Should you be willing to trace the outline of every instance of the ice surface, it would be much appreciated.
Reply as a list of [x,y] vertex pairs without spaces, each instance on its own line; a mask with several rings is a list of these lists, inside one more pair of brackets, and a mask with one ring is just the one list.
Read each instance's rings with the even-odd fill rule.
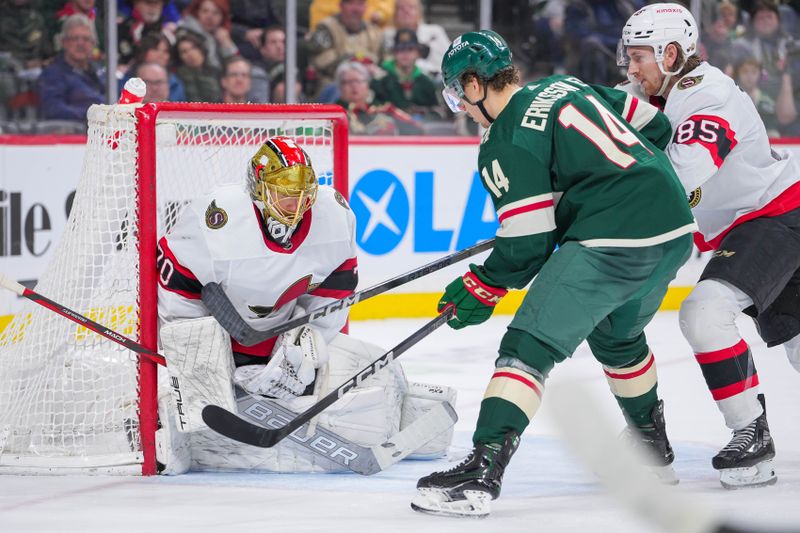
[[[185,476],[141,478],[0,476],[0,532],[233,532],[411,532],[415,533],[472,532],[645,532],[654,530],[605,493],[601,485],[566,452],[555,429],[545,393],[544,405],[533,421],[507,471],[501,499],[493,503],[492,516],[485,521],[442,518],[413,513],[408,506],[418,477],[452,465],[447,461],[405,461],[374,477],[347,474],[287,475],[193,473]],[[730,437],[705,385],[700,371],[678,329],[676,313],[660,313],[646,331],[658,363],[660,396],[664,398],[668,429],[676,454],[675,468],[682,481],[676,489],[736,520],[755,525],[772,523],[800,525],[800,376],[789,365],[782,348],[766,349],[749,321],[740,321],[741,330],[753,349],[778,454],[775,463],[779,481],[774,487],[729,492],[721,488],[710,462],[712,456]],[[451,460],[460,459],[470,447],[470,438],[485,385],[491,374],[497,346],[510,317],[500,316],[483,325],[458,331],[441,328],[400,358],[410,379],[450,385],[457,388],[459,420]],[[581,385],[597,398],[597,406],[614,417],[621,429],[624,424],[600,368],[584,344],[573,357],[556,368],[547,384]],[[352,322],[351,334],[390,348],[422,325],[423,319]]]

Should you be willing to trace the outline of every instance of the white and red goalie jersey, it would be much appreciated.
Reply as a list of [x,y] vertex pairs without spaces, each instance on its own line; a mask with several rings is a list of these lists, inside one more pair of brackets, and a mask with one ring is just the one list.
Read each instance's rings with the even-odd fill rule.
[[[352,294],[357,284],[357,268],[355,238],[355,218],[341,194],[329,187],[320,187],[314,205],[305,214],[291,237],[291,248],[282,248],[266,235],[261,212],[241,186],[225,186],[192,201],[175,225],[158,243],[158,267],[159,277],[158,310],[162,323],[210,315],[200,298],[203,284],[216,281],[221,286],[242,318],[253,328],[262,331],[285,322],[296,312],[303,314]],[[343,328],[347,318],[347,311],[332,314],[313,322],[328,342]],[[233,352],[256,356],[270,356],[275,338],[247,348],[233,340]]]
[[[739,224],[758,217],[778,215],[800,207],[800,165],[795,157],[772,151],[763,122],[749,96],[739,89],[733,80],[715,67],[704,62],[675,84],[662,108],[673,128],[673,138],[666,151],[687,193],[700,233],[695,235],[695,242],[700,250],[716,249],[729,230]],[[627,83],[617,87],[647,101],[646,97],[637,84]],[[650,102],[658,105],[658,98],[651,98]]]

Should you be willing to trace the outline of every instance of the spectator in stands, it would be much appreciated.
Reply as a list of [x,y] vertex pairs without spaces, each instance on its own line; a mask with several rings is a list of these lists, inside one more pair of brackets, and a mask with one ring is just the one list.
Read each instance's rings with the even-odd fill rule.
[[62,52],[56,56],[55,60],[43,70],[37,84],[40,101],[40,111],[44,119],[74,120],[84,122],[86,118],[86,112],[90,105],[103,102],[105,98],[105,81],[100,68],[92,62],[92,55],[97,39],[94,23],[84,15],[77,14],[67,18],[64,23],[61,36]]
[[750,96],[760,115],[767,130],[768,136],[772,138],[779,136],[778,124],[776,114],[776,102],[759,88],[759,82],[761,75],[761,64],[754,58],[747,58],[736,65],[733,71],[733,78],[741,89]]
[[41,68],[46,60],[52,56],[53,52],[51,38],[47,31],[46,21],[29,0],[0,0],[0,52],[7,52],[17,65],[18,70]]
[[263,31],[259,49],[259,58],[254,64],[260,67],[265,71],[269,84],[273,83],[274,79],[282,75],[285,70],[285,45],[286,35],[284,29],[280,26],[270,26]]
[[187,102],[221,102],[221,89],[218,71],[207,64],[207,53],[204,47],[206,42],[202,37],[190,31],[179,32],[176,45],[178,59],[176,73],[184,85]]
[[723,8],[722,2],[714,13],[710,24],[701,35],[701,41],[704,52],[708,62],[721,70],[732,77],[734,59],[732,47],[733,43],[733,35],[731,31],[729,18],[722,12],[728,8]]
[[138,65],[132,74],[135,77],[141,78],[146,84],[146,93],[143,99],[143,103],[160,102],[169,101],[169,85],[168,72],[162,65],[155,63],[143,63]]
[[[188,6],[188,0],[165,0],[163,10],[163,17],[165,22],[177,24],[181,19],[181,11]],[[133,8],[131,0],[117,0],[117,14],[120,19],[125,19],[131,15]]]
[[[751,15],[751,24],[747,34],[742,38],[734,41],[734,56],[737,63],[749,57],[755,58],[761,65],[761,72],[760,89],[776,102],[776,109],[781,107],[778,103],[782,101],[781,93],[787,89],[793,94],[792,69],[792,58],[788,53],[791,48],[792,38],[781,29],[780,11],[777,4],[771,0],[756,0],[753,4]],[[778,122],[783,127],[791,127],[790,122],[794,120],[794,113],[777,113]]]
[[259,50],[263,37],[266,28],[279,24],[281,20],[280,15],[274,12],[272,2],[265,0],[231,0],[230,4],[231,16],[231,36],[241,55],[253,63],[260,59]]
[[[96,0],[68,0],[52,17],[47,15],[48,29],[49,33],[52,38],[61,33],[64,21],[70,16],[76,14],[82,14],[95,24],[96,32],[98,36],[98,42],[95,48],[93,56],[96,61],[101,58],[104,45],[105,28],[101,20],[97,18]],[[56,50],[60,49],[60,43],[54,43],[56,46]]]
[[577,72],[583,81],[589,83],[607,84],[618,81],[620,74],[616,62],[616,51],[620,29],[637,8],[644,4],[639,0],[597,0],[590,2],[568,2],[565,8],[565,35],[567,39],[568,53],[566,72]]
[[123,87],[125,82],[131,77],[130,73],[134,72],[138,65],[146,63],[155,63],[160,65],[166,69],[168,74],[169,90],[168,101],[175,102],[179,102],[186,101],[186,95],[182,81],[170,70],[173,63],[172,52],[172,48],[168,39],[163,33],[151,34],[143,37],[127,75],[120,80],[120,88]]
[[416,60],[427,51],[422,49],[413,30],[407,29],[401,29],[396,32],[392,53],[393,57],[383,63],[382,67],[387,73],[379,79],[374,80],[372,86],[378,100],[392,103],[398,108],[422,119],[427,116],[433,115],[437,118],[441,118],[442,112],[438,108],[437,89],[432,79],[425,74],[416,64]]
[[724,25],[727,29],[731,38],[734,39],[742,36],[745,32],[745,27],[741,20],[739,8],[737,5],[728,0],[721,0],[716,6],[713,12],[715,17],[722,19]]
[[350,61],[340,64],[336,71],[335,76],[341,97],[338,103],[347,110],[350,133],[357,135],[379,135],[422,134],[421,125],[408,114],[396,108],[391,104],[379,104],[375,102],[374,93],[370,89],[370,73],[366,66],[356,61]]
[[[269,100],[273,103],[286,103],[286,84],[284,75],[283,73],[273,80],[270,91],[271,99]],[[295,87],[296,101],[300,103],[306,102],[306,98],[303,92],[303,88],[301,83],[298,78],[295,83]]]
[[317,77],[317,91],[332,82],[337,67],[341,63],[352,58],[357,58],[370,65],[371,75],[375,74],[382,59],[384,52],[382,31],[376,26],[363,20],[366,7],[366,0],[340,0],[340,14],[331,16],[321,21],[310,38],[310,64]]
[[207,65],[221,72],[224,60],[238,54],[238,49],[232,39],[230,32],[230,14],[228,0],[192,0],[183,19],[179,23],[178,35],[188,29],[203,37]]
[[529,73],[532,78],[544,77],[554,73],[563,74],[565,70],[565,49],[564,20],[566,0],[545,0],[540,5],[533,16],[533,24],[532,31],[528,36],[528,40],[521,45],[523,50],[528,58],[528,65]]
[[[370,22],[375,25],[382,28],[386,26],[392,21],[395,11],[395,0],[366,0],[366,8],[363,15],[363,20]],[[313,32],[321,21],[340,12],[339,0],[313,0],[308,10],[310,15],[310,28]]]
[[394,18],[394,26],[385,30],[385,45],[388,50],[394,42],[396,30],[407,29],[414,31],[420,43],[427,47],[428,53],[417,60],[417,65],[427,74],[435,79],[439,76],[443,55],[450,44],[450,40],[444,28],[437,24],[428,24],[423,21],[423,11],[420,0],[397,0]]
[[222,103],[267,103],[267,95],[252,95],[251,70],[251,63],[243,57],[239,56],[234,56],[225,61],[224,72],[220,82],[222,90]]
[[135,58],[136,50],[145,36],[164,34],[170,41],[174,41],[175,23],[166,21],[164,14],[164,0],[132,0],[132,12],[118,27],[118,60],[120,65],[128,65]]

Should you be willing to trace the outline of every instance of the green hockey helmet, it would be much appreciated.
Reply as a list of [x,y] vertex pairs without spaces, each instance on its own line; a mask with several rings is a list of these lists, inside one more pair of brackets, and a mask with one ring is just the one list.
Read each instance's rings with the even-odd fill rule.
[[[454,112],[461,109],[459,100],[465,96],[460,81],[462,75],[467,72],[474,72],[477,77],[484,80],[490,79],[499,71],[512,65],[511,52],[505,40],[496,32],[489,30],[464,33],[455,39],[448,48],[443,58],[441,71],[445,88],[444,92],[445,100]],[[453,96],[458,99],[454,101]]]

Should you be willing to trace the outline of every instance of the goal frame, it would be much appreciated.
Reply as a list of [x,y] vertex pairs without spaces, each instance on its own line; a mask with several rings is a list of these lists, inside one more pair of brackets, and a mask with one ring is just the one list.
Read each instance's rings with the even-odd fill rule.
[[[139,239],[139,342],[150,350],[157,351],[158,328],[157,305],[157,272],[156,265],[157,231],[156,156],[156,122],[161,113],[209,116],[249,118],[329,120],[332,124],[333,146],[333,185],[344,197],[348,198],[348,121],[346,112],[342,107],[332,104],[227,104],[163,102],[144,104],[135,110],[138,143],[136,184],[138,217],[136,222]],[[153,475],[157,473],[155,447],[155,434],[157,427],[157,363],[141,356],[138,363],[139,401],[139,428],[143,458],[142,475]]]

